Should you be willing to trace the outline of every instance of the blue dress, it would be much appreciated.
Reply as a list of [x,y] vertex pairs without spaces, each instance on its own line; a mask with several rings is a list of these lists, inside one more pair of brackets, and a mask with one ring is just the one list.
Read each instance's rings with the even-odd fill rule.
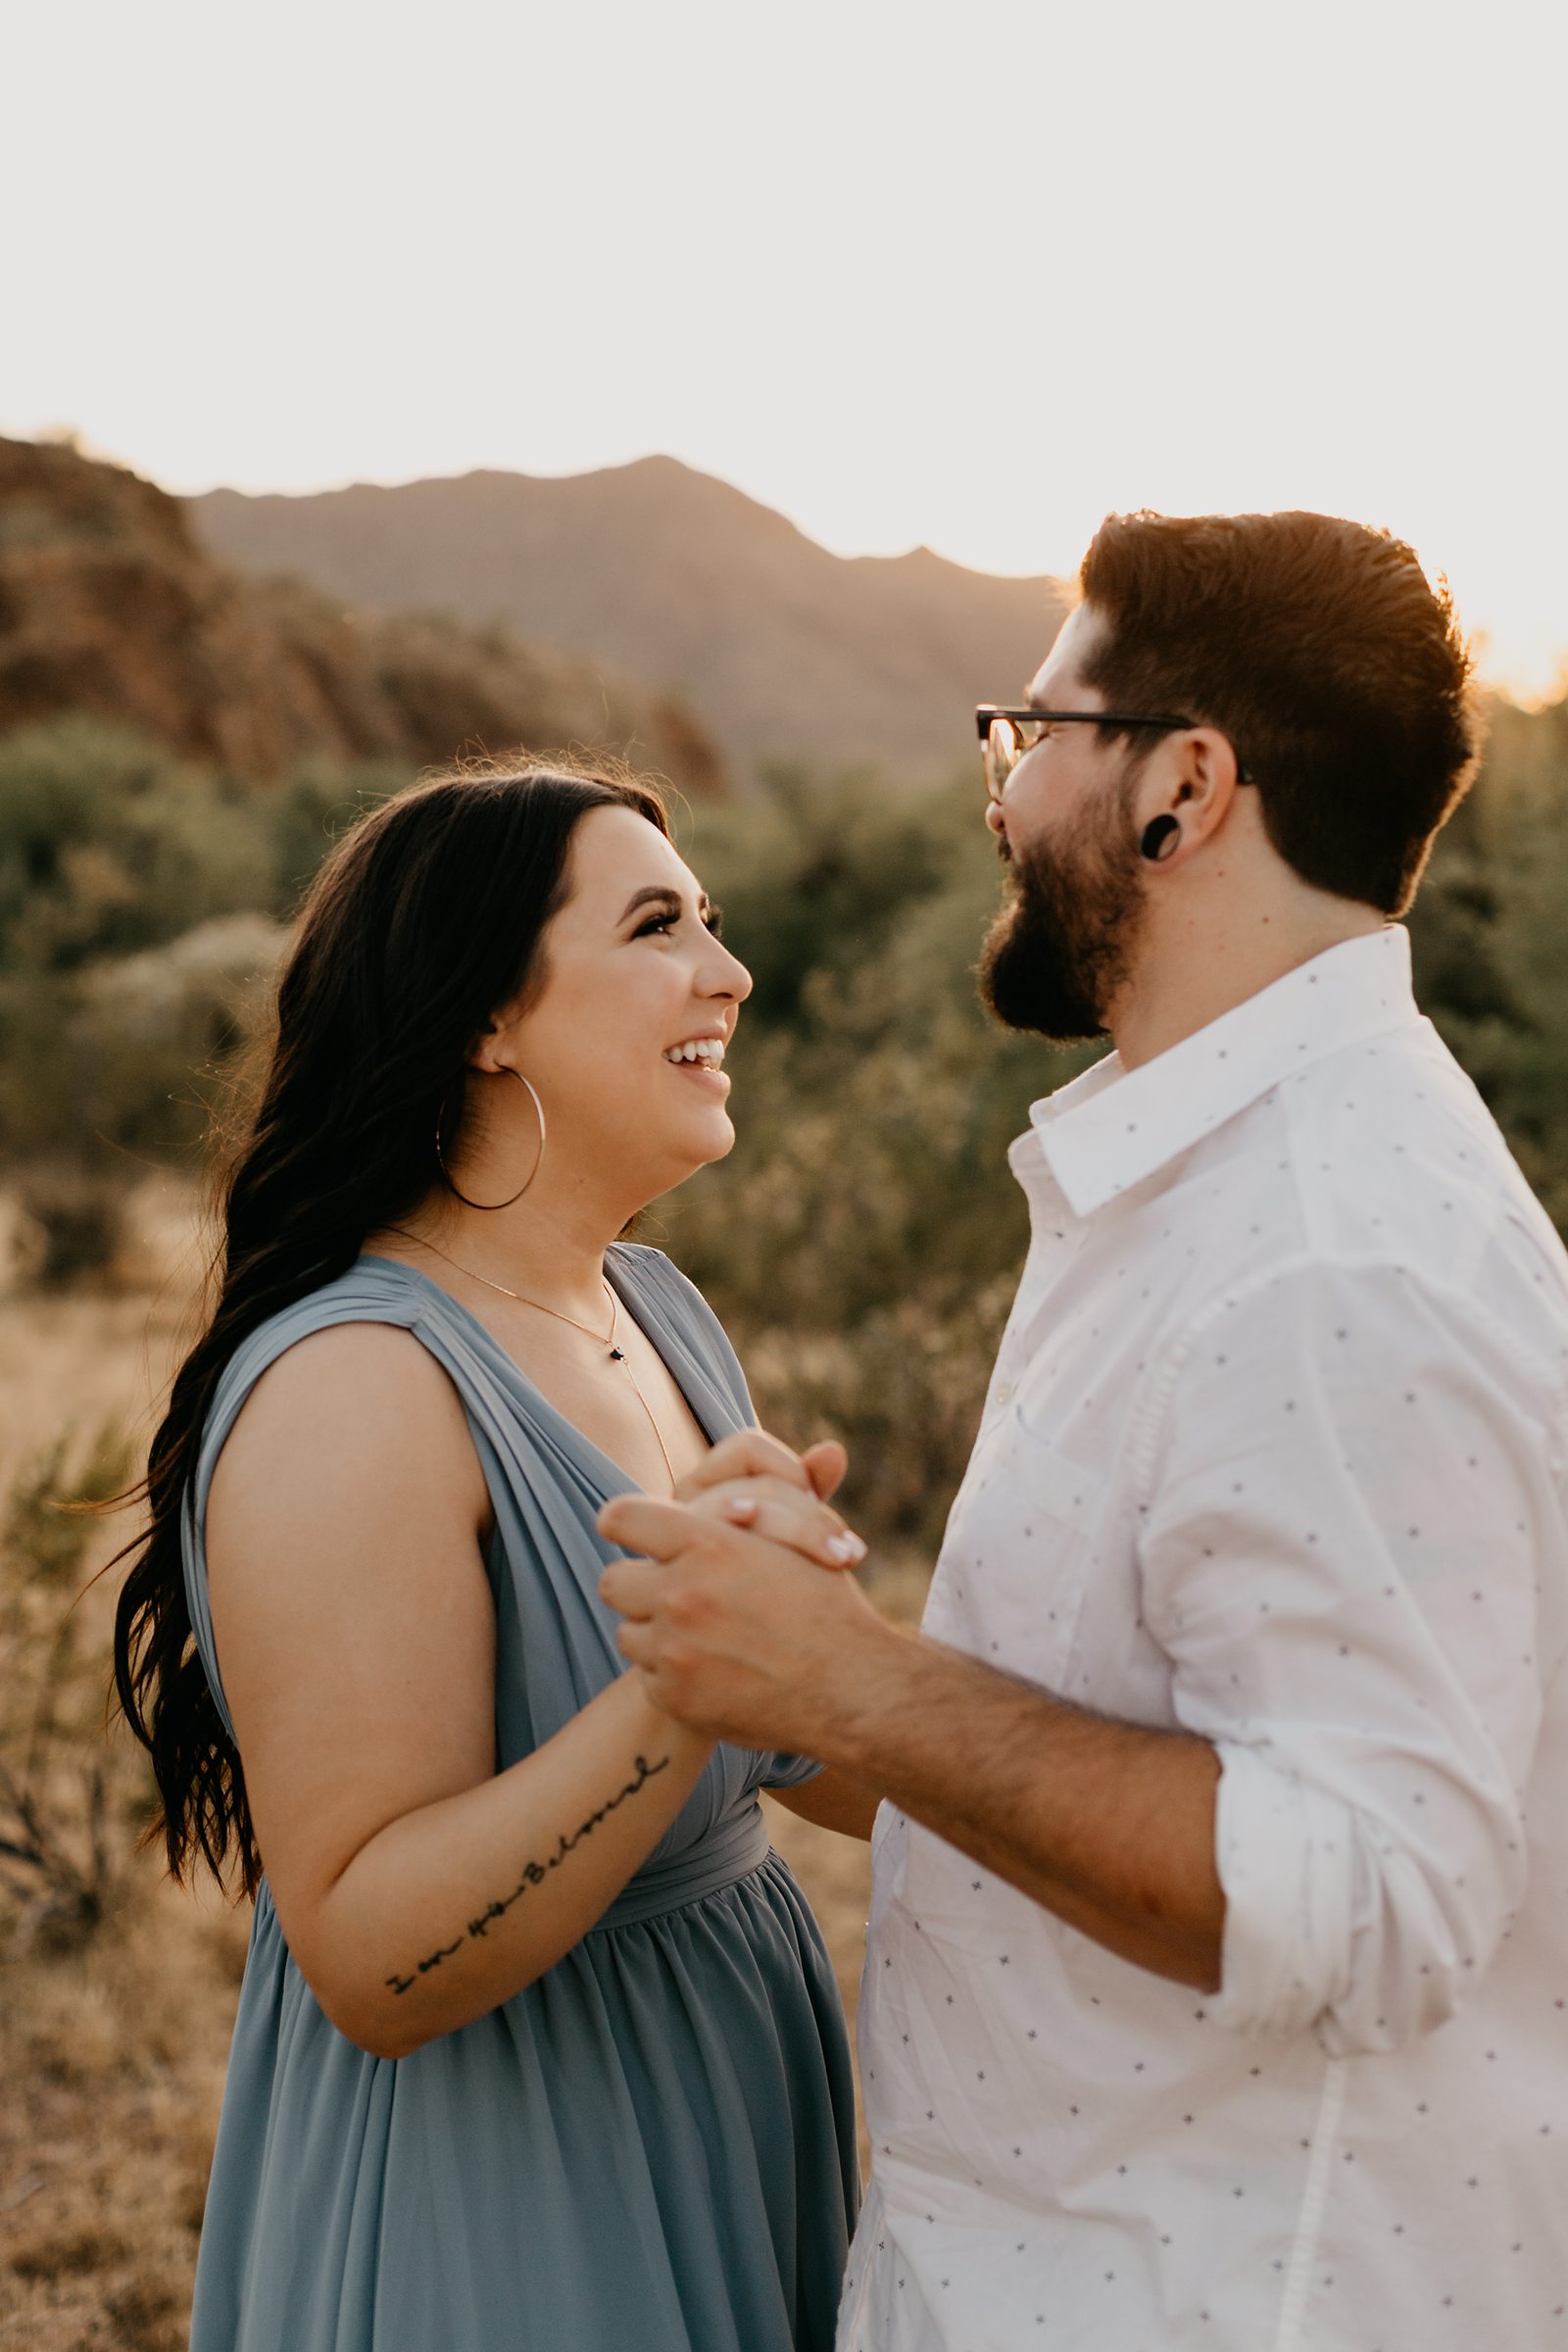
[[[787,1867],[770,1849],[756,1791],[809,1779],[808,1760],[720,1746],[666,1835],[593,1930],[547,1974],[488,2014],[396,2061],[368,2055],[327,2022],[285,1946],[265,1877],[256,1903],[198,2260],[191,2352],[828,2352],[858,2191],[851,2063],[837,1985],[818,1930]],[[462,1400],[496,1512],[488,1568],[497,1618],[496,1770],[531,1753],[625,1669],[596,1580],[614,1550],[594,1529],[597,1506],[629,1481],[539,1395],[478,1320],[417,1270],[366,1254],[344,1275],[269,1320],[236,1350],[212,1404],[187,1516],[184,1581],[200,1657],[226,1725],[207,1595],[203,1526],[213,1467],[245,1398],[267,1366],[307,1333],[346,1321],[387,1322],[411,1330],[446,1369]],[[618,1297],[657,1348],[712,1441],[754,1419],[740,1366],[707,1302],[658,1250],[617,1244],[606,1261]]]

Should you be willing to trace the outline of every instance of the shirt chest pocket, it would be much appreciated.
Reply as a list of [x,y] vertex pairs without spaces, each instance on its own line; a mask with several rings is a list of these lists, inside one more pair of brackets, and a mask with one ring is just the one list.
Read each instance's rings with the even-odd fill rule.
[[968,1502],[962,1534],[963,1574],[955,1574],[951,1596],[969,1648],[985,1662],[1064,1692],[1064,1682],[1094,1564],[1107,1493],[1104,1476],[1074,1461],[1032,1428],[1015,1407],[994,1436],[983,1481]]

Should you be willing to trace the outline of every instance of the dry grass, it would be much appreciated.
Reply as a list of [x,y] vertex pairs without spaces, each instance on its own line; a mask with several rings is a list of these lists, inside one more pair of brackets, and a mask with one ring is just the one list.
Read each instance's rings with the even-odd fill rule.
[[[247,1924],[213,1902],[190,1902],[129,1860],[105,1923],[84,1946],[58,1950],[47,1939],[0,1951],[0,2338],[21,2352],[73,2352],[110,2345],[127,2352],[172,2352],[184,2343],[196,2238]],[[122,1289],[102,1295],[59,1294],[0,1298],[0,1484],[4,1491],[67,1431],[91,1434],[114,1422],[142,1432],[176,1341],[185,1305],[171,1290]],[[112,1578],[82,1595],[83,1649],[105,1657],[113,1606]],[[90,1573],[126,1532],[112,1522],[94,1533],[85,1565]]]
[[184,2342],[198,2230],[247,1928],[243,1917],[144,1883],[85,1951],[6,1964],[0,2060],[9,2093],[0,2121],[0,2334],[8,2345],[56,2352],[114,2345],[131,2352],[175,2352]]
[[[81,1949],[0,1950],[0,2337],[10,2352],[175,2352],[184,2345],[202,2206],[250,1915],[176,1891],[146,1857],[129,1870],[103,1927]],[[171,1291],[0,1298],[0,1480],[9,1481],[68,1425],[90,1431],[114,1416],[142,1429],[183,1322],[183,1302]],[[861,1961],[867,1880],[867,1849],[769,1805],[770,1826],[822,1922],[852,2020]],[[912,1563],[884,1570],[877,1594],[896,1615],[918,1608],[921,1574]],[[114,1580],[105,1579],[83,1605],[105,1641]],[[96,1538],[92,1569],[122,1537],[109,1528]]]

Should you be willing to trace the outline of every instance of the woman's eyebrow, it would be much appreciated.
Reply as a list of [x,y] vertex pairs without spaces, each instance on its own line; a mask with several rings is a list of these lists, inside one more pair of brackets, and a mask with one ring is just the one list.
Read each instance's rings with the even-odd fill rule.
[[[632,895],[623,911],[620,921],[624,921],[645,905],[659,903],[672,907],[678,912],[683,905],[679,894],[668,886],[647,886]],[[707,892],[699,894],[699,910],[706,914],[710,905]]]
[[634,893],[624,908],[620,920],[624,921],[641,906],[655,902],[679,906],[678,895],[666,886],[648,886]]

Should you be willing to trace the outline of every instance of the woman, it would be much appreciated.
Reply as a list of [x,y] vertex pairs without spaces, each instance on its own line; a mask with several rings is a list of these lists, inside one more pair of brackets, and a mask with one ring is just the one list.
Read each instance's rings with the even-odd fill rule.
[[639,1208],[731,1148],[722,1058],[750,985],[645,785],[541,769],[440,780],[378,808],[344,839],[313,888],[280,985],[277,1041],[259,1112],[226,1189],[222,1290],[212,1324],[180,1370],[148,1472],[154,1521],[120,1602],[116,1678],[128,1718],[153,1754],[172,1869],[236,1854],[256,1910],[198,2263],[192,2352],[787,2352],[827,2346],[858,2188],[846,2032],[823,1944],[756,1804],[764,1786],[813,1816],[808,1760],[712,1746],[657,1712],[617,1654],[595,1510],[628,1485],[726,1507],[726,1473],[768,1472],[744,1502],[829,1565],[858,1548],[819,1495],[843,1465],[827,1447],[801,1465],[755,1433],[742,1373],[710,1309],[659,1251],[615,1241]]

